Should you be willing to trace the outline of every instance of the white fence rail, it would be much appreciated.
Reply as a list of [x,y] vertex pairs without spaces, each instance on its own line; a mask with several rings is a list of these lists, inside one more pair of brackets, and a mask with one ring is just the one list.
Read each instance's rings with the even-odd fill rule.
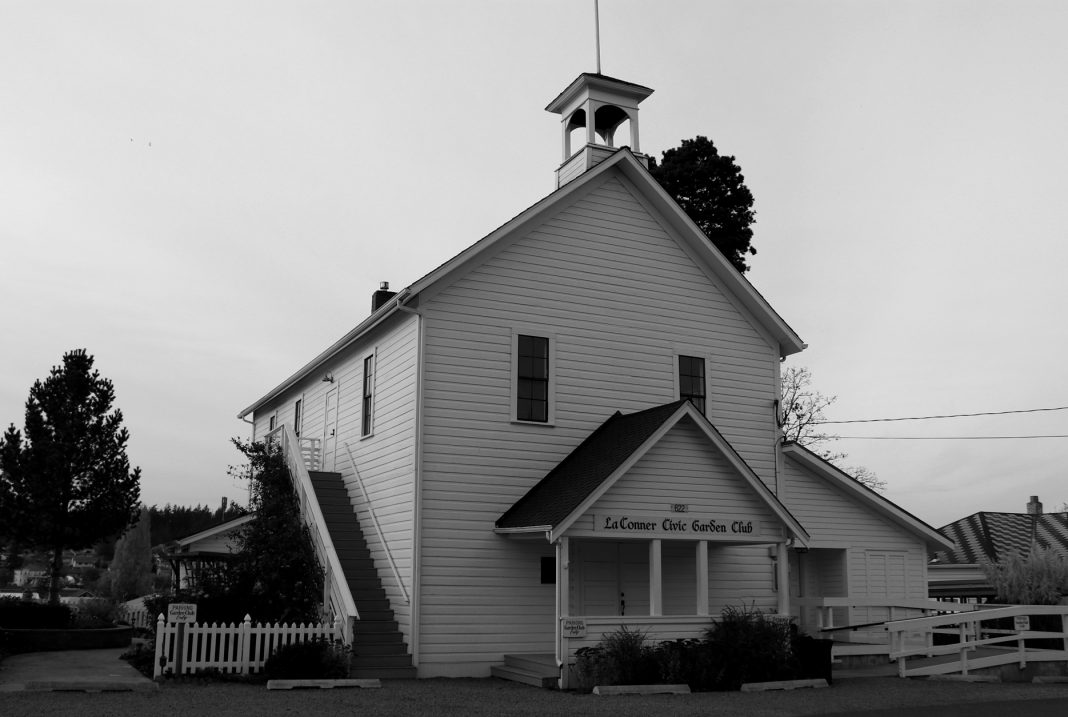
[[[890,659],[898,661],[899,675],[905,677],[958,673],[965,675],[972,670],[1016,663],[1023,670],[1029,662],[1068,661],[1068,606],[1021,605],[981,609],[965,614],[934,616],[901,620],[887,624],[890,638]],[[929,640],[927,645],[914,648],[908,647],[907,636],[917,631],[929,634],[955,635],[955,641],[950,644],[935,646]],[[907,658],[953,656],[953,657],[911,667],[907,665]],[[1045,630],[1032,630],[1032,622],[1050,623]],[[1028,640],[1041,640],[1042,648],[1027,646]]]
[[144,599],[139,597],[122,603],[119,607],[120,619],[135,628],[142,629],[151,629],[153,626],[152,618],[144,602]]
[[162,613],[157,620],[154,676],[159,677],[166,674],[191,674],[203,669],[215,669],[225,673],[240,674],[255,673],[261,671],[270,655],[281,646],[315,640],[340,641],[342,636],[340,616],[331,624],[252,624],[251,617],[247,615],[242,623],[228,624],[183,624],[167,623]]

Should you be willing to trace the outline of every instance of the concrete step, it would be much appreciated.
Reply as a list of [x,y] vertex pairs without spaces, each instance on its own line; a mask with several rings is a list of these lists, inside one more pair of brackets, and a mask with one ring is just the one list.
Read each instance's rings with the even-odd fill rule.
[[406,643],[399,641],[384,642],[378,643],[361,640],[353,646],[352,655],[357,656],[392,655],[403,654],[407,654],[407,647]]
[[547,676],[539,672],[533,672],[505,665],[491,666],[491,676],[498,678],[518,682],[542,688],[547,688],[551,689],[556,687],[558,683],[557,675]]
[[359,620],[354,623],[354,630],[355,634],[361,636],[365,635],[386,633],[398,631],[398,623],[394,620]]
[[536,672],[554,676],[558,674],[558,669],[555,656],[550,653],[518,653],[505,655],[505,665],[509,667]]
[[350,669],[351,678],[362,679],[415,679],[417,675],[415,667],[379,667],[377,668],[368,668]]
[[376,655],[358,654],[352,656],[350,664],[352,669],[359,671],[368,668],[397,668],[412,667],[411,662],[411,656],[404,652],[393,654],[380,654]]

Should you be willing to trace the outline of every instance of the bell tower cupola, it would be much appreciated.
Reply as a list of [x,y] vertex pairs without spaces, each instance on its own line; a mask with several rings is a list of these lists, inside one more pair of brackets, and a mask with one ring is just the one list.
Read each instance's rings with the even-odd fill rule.
[[[561,115],[563,162],[556,171],[557,189],[595,166],[623,146],[628,146],[638,159],[648,166],[648,157],[640,153],[638,113],[638,104],[652,93],[652,89],[599,74],[583,73],[546,107],[547,111]],[[617,136],[618,131],[629,126],[629,132],[623,136]]]

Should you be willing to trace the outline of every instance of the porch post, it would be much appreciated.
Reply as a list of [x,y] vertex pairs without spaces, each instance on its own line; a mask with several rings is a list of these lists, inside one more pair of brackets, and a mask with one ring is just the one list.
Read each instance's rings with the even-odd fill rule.
[[790,610],[789,591],[790,593],[789,576],[789,565],[787,543],[784,541],[776,544],[777,557],[775,566],[776,572],[776,580],[778,591],[778,612],[781,616],[789,614]]
[[570,592],[569,587],[569,538],[561,536],[555,544],[556,554],[556,620],[554,626],[555,635],[556,659],[557,666],[560,670],[559,687],[565,690],[568,686],[568,671],[567,667],[569,648],[568,642],[562,635],[562,619],[569,615]]
[[662,542],[659,538],[650,540],[649,567],[650,571],[649,578],[650,591],[649,610],[650,616],[659,616],[663,614],[662,597]]
[[708,555],[708,542],[700,539],[696,544],[696,616],[709,616]]

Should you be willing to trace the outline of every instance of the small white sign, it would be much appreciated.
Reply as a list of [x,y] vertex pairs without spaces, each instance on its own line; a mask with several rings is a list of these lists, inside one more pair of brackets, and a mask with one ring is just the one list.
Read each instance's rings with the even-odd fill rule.
[[1030,631],[1030,625],[1029,616],[1023,615],[1014,616],[1014,630],[1019,632]]
[[561,621],[561,633],[563,637],[570,638],[582,638],[587,636],[587,630],[585,620],[583,619],[563,618]]
[[197,609],[197,605],[192,603],[171,603],[168,607],[167,622],[172,624],[181,623],[191,624],[196,622]]

